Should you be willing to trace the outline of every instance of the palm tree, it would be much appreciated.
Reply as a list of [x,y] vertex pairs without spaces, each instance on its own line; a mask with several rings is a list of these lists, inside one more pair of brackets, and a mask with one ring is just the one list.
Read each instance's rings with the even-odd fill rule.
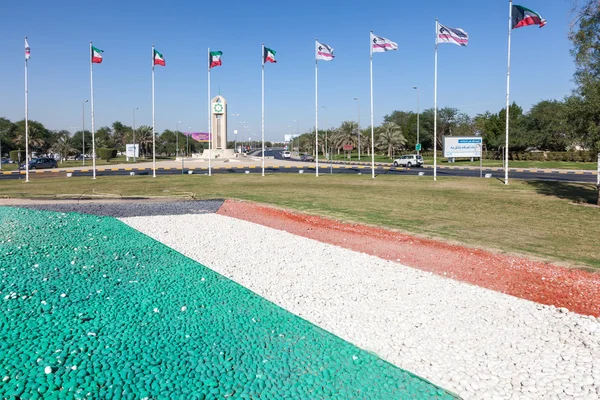
[[[34,121],[31,121],[28,128],[29,149],[30,153],[34,151],[34,149],[43,147],[46,142],[42,136],[44,132],[37,125]],[[24,121],[20,121],[16,124],[15,135],[12,142],[20,148],[25,148],[25,128]]]
[[406,138],[402,135],[402,131],[400,126],[393,122],[387,122],[379,127],[379,136],[375,146],[382,149],[387,149],[388,157],[392,158],[392,153],[393,149],[401,145],[406,144]]
[[51,151],[55,152],[59,154],[61,158],[61,163],[66,159],[70,152],[75,151],[75,150],[71,144],[70,140],[68,136],[64,134],[60,134],[57,138],[55,142],[52,146]]
[[144,156],[146,158],[148,151],[152,144],[153,140],[153,135],[152,127],[144,125],[136,128],[136,143],[140,145],[140,150],[143,150]]
[[113,140],[115,144],[115,146],[120,147],[124,147],[125,143],[125,136],[127,132],[130,128],[124,125],[119,121],[117,121],[112,124],[112,128]]
[[[350,145],[355,146],[357,142],[357,138],[356,131],[358,127],[357,126],[356,122],[350,121],[344,121],[339,128],[336,129],[333,139],[332,139],[334,144],[338,149],[343,147],[345,145]],[[351,153],[349,151],[349,158]]]

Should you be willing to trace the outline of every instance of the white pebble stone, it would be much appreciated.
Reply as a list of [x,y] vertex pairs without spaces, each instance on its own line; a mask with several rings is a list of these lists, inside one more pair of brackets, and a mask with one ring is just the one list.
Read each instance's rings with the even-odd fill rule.
[[[177,215],[123,218],[123,222],[285,309],[361,348],[366,349],[389,362],[440,385],[466,399],[532,399],[600,396],[600,337],[600,320],[576,314],[567,309],[543,305],[454,280],[365,254],[230,217],[213,214]],[[280,260],[296,260],[293,268],[284,267]],[[489,265],[473,265],[474,269],[495,269],[492,261]],[[177,230],[164,233],[164,226],[178,226]],[[460,259],[461,263],[468,264],[469,259]],[[201,276],[200,282],[210,280]],[[223,248],[222,243],[232,244]]]
[[53,372],[52,369],[52,367],[48,366],[46,366],[44,370],[45,374],[49,374]]

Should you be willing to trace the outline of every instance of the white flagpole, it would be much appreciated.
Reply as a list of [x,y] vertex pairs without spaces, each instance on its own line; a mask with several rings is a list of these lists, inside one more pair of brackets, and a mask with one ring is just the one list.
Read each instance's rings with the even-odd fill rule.
[[508,58],[507,81],[506,110],[506,132],[505,155],[505,185],[508,185],[509,181],[508,174],[509,146],[509,120],[510,98],[510,78],[511,44],[512,22],[512,0],[510,0],[509,5],[509,13],[508,36]]
[[[318,171],[319,167],[318,159],[319,155],[318,138],[318,61],[316,57],[316,52],[315,55],[315,150],[316,156],[315,154],[316,170],[316,177],[320,176]],[[315,40],[315,45],[318,46],[316,38]]]
[[437,95],[438,61],[438,54],[439,32],[439,23],[437,18],[436,21],[436,28],[435,51],[435,60],[434,75],[435,73],[434,82],[434,172],[433,170],[434,181],[438,180],[437,179]]
[[91,108],[91,119],[92,141],[92,159],[93,175],[93,179],[96,179],[96,164],[95,141],[95,131],[94,108],[94,102],[93,79],[93,64],[92,60],[93,56],[92,43],[90,40],[90,83],[91,93],[90,98],[91,104],[90,102]]
[[151,57],[152,63],[152,123],[153,145],[153,177],[156,178],[156,170],[155,147],[155,83],[154,72],[155,68],[154,63],[154,45],[152,45],[152,59]]
[[[28,131],[28,61],[26,56],[25,59],[25,151],[26,149],[25,164],[26,178],[25,182],[29,182],[29,149],[28,142],[29,144]],[[25,42],[27,41],[27,37],[25,37]]]
[[262,176],[265,176],[265,169],[264,146],[264,68],[265,64],[264,49],[264,42],[262,45],[262,51],[261,55],[262,63],[262,115],[261,119],[262,139]]
[[[212,126],[211,100],[211,69],[209,63],[208,72],[208,118],[209,152],[209,176],[212,176],[212,141],[213,143]],[[210,61],[210,48],[209,46],[207,56]]]
[[[375,174],[374,151],[374,112],[373,89],[373,67],[372,69],[373,44],[371,40],[369,40],[370,44],[370,92],[371,122],[371,144],[372,150],[371,148],[372,164],[372,178],[375,179]],[[372,35],[372,30],[371,33]],[[371,39],[371,34],[370,37]]]

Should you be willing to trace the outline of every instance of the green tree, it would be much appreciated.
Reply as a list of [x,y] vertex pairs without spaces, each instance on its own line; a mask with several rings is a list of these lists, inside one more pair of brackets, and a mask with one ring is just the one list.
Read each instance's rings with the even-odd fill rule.
[[569,142],[569,130],[567,120],[567,107],[566,103],[554,100],[542,101],[533,106],[527,115],[524,120],[525,126],[532,143],[530,144],[542,150],[559,151],[565,151],[572,143]]
[[[352,121],[344,121],[339,128],[336,129],[332,139],[334,146],[338,148],[338,149],[342,149],[344,145],[351,145],[356,147],[358,139],[356,131],[358,127],[357,123]],[[348,151],[348,158],[350,158],[351,151]]]
[[[46,147],[47,149],[46,142],[48,133],[44,125],[36,121],[30,120],[28,123],[29,151],[30,153],[37,152],[43,152]],[[25,149],[25,121],[22,120],[15,123],[14,134],[12,140],[13,144],[19,149]]]
[[146,158],[148,153],[152,154],[153,132],[152,127],[144,125],[136,128],[136,141],[140,146],[140,153],[144,152],[143,153]]
[[[96,131],[94,135],[95,143],[96,148],[113,148],[115,145],[114,138],[113,140],[111,129],[108,127],[102,127]],[[124,146],[123,149],[124,151]]]
[[[86,130],[85,132],[81,131],[76,131],[71,139],[71,143],[74,148],[78,153],[85,154],[91,154],[92,142],[92,137],[91,132]],[[85,149],[83,148],[85,144]]]
[[386,122],[378,128],[378,140],[376,143],[376,147],[387,151],[387,156],[391,159],[393,150],[405,145],[407,141],[402,134],[402,130],[399,125],[393,122]]
[[581,3],[576,9],[576,17],[573,23],[570,38],[573,44],[572,54],[575,60],[576,67],[575,80],[578,86],[573,95],[567,99],[568,114],[567,118],[582,146],[595,152],[600,150],[600,34],[600,3],[596,0],[589,0]]
[[62,163],[70,154],[72,152],[76,151],[72,145],[71,139],[69,137],[69,132],[65,130],[61,130],[63,131],[58,132],[56,139],[52,146],[51,150],[56,153],[60,154],[60,162]]
[[15,128],[14,124],[9,120],[5,118],[0,118],[0,146],[1,150],[0,158],[4,154],[8,154],[12,150],[14,146],[12,140]]
[[[115,121],[112,125],[112,141],[116,148],[120,151],[124,151],[127,137],[126,138],[127,133],[132,131],[131,127],[126,126],[119,121]],[[137,135],[137,128],[136,130],[136,137]]]
[[[413,112],[398,111],[394,111],[393,113],[384,117],[384,122],[393,122],[397,124],[401,129],[403,135],[406,139],[406,145],[410,148],[415,148],[417,141],[417,114]],[[422,143],[423,133],[420,128],[419,139]],[[419,116],[419,122],[421,122],[421,116]]]

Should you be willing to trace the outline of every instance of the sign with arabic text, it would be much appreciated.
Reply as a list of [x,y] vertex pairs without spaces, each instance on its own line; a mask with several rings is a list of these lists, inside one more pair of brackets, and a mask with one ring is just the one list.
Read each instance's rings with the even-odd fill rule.
[[449,158],[470,158],[474,157],[477,158],[481,157],[482,145],[482,137],[465,137],[443,136],[443,149],[444,157]]

